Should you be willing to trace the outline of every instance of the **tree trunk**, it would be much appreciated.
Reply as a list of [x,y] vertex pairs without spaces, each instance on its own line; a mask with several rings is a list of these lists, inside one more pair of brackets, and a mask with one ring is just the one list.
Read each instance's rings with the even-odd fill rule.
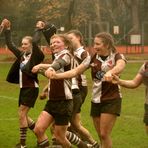
[[74,12],[75,0],[71,0],[69,4],[69,8],[67,13],[68,14],[64,16],[66,16],[65,21],[65,28],[66,30],[70,30],[72,27],[72,15]]
[[140,32],[140,27],[139,12],[139,0],[132,0],[131,10],[132,18],[131,16],[132,20],[132,25],[133,27],[132,31],[133,29],[132,33],[139,34]]

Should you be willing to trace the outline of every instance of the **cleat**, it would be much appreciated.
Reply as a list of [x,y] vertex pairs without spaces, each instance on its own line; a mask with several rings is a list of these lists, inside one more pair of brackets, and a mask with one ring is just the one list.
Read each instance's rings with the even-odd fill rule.
[[92,145],[93,144],[87,144],[87,148],[93,148]]

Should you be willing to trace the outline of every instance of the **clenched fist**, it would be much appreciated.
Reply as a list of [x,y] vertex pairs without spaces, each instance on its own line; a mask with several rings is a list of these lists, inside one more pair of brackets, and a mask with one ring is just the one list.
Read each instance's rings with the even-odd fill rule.
[[3,19],[2,24],[1,22],[1,27],[3,27],[5,29],[10,29],[11,23],[8,19]]

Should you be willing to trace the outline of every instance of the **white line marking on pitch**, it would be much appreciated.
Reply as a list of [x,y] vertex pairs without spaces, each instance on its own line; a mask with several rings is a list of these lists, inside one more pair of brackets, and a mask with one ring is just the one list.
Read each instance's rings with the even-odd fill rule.
[[19,119],[17,118],[2,118],[4,119],[0,118],[0,121],[15,121]]
[[13,100],[17,101],[19,99],[12,97],[4,96],[0,96],[0,98],[8,99],[9,100]]
[[137,120],[141,120],[143,118],[141,117],[132,116],[126,115],[122,115],[123,118],[125,118]]

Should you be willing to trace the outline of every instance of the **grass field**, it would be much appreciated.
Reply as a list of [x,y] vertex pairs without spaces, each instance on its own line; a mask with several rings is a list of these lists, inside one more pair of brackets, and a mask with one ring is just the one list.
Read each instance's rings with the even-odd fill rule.
[[[130,90],[128,89],[122,88],[123,99],[121,116],[118,119],[112,133],[113,148],[148,148],[148,135],[146,135],[143,122],[143,114],[144,110],[143,106],[144,102],[144,87],[142,84],[140,87],[134,90]],[[0,148],[13,148],[16,143],[18,142],[19,134],[17,108],[17,99],[19,91],[19,86],[11,84],[5,81],[8,70],[11,64],[3,61],[0,65]],[[95,139],[98,140],[98,138],[89,114],[90,109],[91,89],[92,82],[91,80],[89,71],[86,72],[88,79],[89,89],[89,93],[85,102],[82,109],[82,122],[88,129],[92,134]],[[128,79],[133,78],[142,63],[136,62],[138,63],[127,63],[126,69],[124,71],[121,78]],[[44,106],[45,102],[38,99],[34,108],[30,112],[30,116],[36,120],[39,114],[42,110]],[[33,148],[36,144],[36,138],[32,132],[28,130],[27,137],[27,142],[28,148]],[[40,89],[47,83],[47,79],[40,75]],[[50,133],[48,129],[47,133],[50,139]]]

